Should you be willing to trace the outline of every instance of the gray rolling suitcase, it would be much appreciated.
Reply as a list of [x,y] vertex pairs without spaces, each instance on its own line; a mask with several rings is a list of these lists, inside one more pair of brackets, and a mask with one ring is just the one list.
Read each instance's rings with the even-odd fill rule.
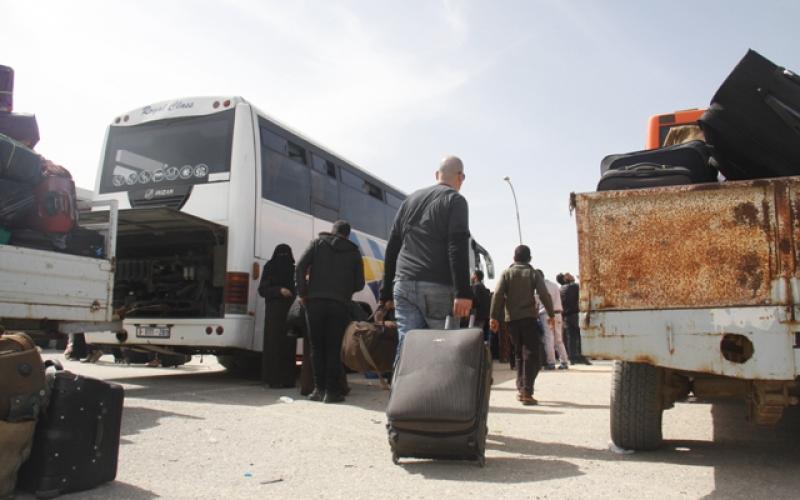
[[404,339],[392,382],[392,387],[387,409],[387,430],[394,463],[398,464],[400,458],[414,458],[475,460],[482,467],[485,462],[485,445],[487,433],[487,419],[492,375],[491,354],[483,339],[483,331],[477,327],[457,330],[412,330]]

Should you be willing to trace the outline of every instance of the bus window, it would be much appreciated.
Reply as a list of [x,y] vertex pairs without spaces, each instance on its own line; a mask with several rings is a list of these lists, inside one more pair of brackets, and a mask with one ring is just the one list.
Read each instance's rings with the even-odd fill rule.
[[211,174],[229,172],[234,112],[230,110],[206,116],[173,118],[129,126],[110,126],[99,188],[100,193],[131,190],[137,188],[169,187],[177,185],[187,185],[209,182]]
[[403,201],[404,200],[388,192],[386,194],[386,201],[389,206],[395,209],[399,209]]
[[325,160],[316,155],[312,155],[312,168],[316,171],[320,173],[324,174],[336,180],[336,168],[334,163],[328,160]]
[[309,169],[304,165],[263,146],[261,150],[262,162],[262,196],[267,199],[307,213],[311,212],[310,201],[310,189]]
[[292,159],[305,165],[307,164],[306,153],[304,148],[290,141],[289,140],[288,147],[287,156]]
[[383,194],[381,189],[377,186],[366,181],[364,181],[364,188],[368,195],[378,200],[383,201]]
[[322,204],[331,208],[338,209],[339,205],[339,187],[338,183],[335,179],[313,170],[311,172],[311,192],[314,202]]
[[274,133],[267,129],[262,125],[260,128],[260,133],[262,145],[272,150],[285,155],[288,155],[288,140]]

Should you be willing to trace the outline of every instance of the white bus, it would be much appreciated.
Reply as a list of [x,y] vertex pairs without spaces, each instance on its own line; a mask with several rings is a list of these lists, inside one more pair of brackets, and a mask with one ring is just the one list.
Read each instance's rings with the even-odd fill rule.
[[[383,272],[383,257],[389,228],[405,194],[271,118],[240,97],[200,97],[158,102],[116,117],[107,131],[95,188],[95,199],[115,199],[120,203],[114,295],[114,305],[123,321],[119,331],[87,334],[87,339],[95,344],[146,349],[164,353],[215,354],[226,367],[254,364],[263,341],[264,301],[256,294],[262,266],[280,242],[291,245],[296,259],[314,237],[341,217],[349,221],[353,229],[351,237],[363,254],[367,286],[353,298],[374,308]],[[492,272],[488,254],[473,241],[473,265],[480,269],[482,257]]]

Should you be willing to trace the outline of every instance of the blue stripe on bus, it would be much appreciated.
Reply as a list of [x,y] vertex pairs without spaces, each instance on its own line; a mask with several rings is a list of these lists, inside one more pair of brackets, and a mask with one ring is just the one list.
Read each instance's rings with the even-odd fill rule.
[[384,255],[380,247],[374,240],[370,239],[368,239],[368,243],[374,255],[374,257],[382,261],[384,260]]

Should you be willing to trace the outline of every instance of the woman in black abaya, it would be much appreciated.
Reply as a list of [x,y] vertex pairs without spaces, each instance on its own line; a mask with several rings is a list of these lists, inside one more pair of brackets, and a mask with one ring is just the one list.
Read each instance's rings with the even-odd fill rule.
[[286,319],[288,311],[296,295],[294,279],[295,263],[290,246],[284,244],[280,244],[275,247],[272,258],[265,264],[258,290],[259,294],[265,298],[266,305],[262,359],[262,381],[273,388],[295,387],[295,364],[296,338],[286,336]]

